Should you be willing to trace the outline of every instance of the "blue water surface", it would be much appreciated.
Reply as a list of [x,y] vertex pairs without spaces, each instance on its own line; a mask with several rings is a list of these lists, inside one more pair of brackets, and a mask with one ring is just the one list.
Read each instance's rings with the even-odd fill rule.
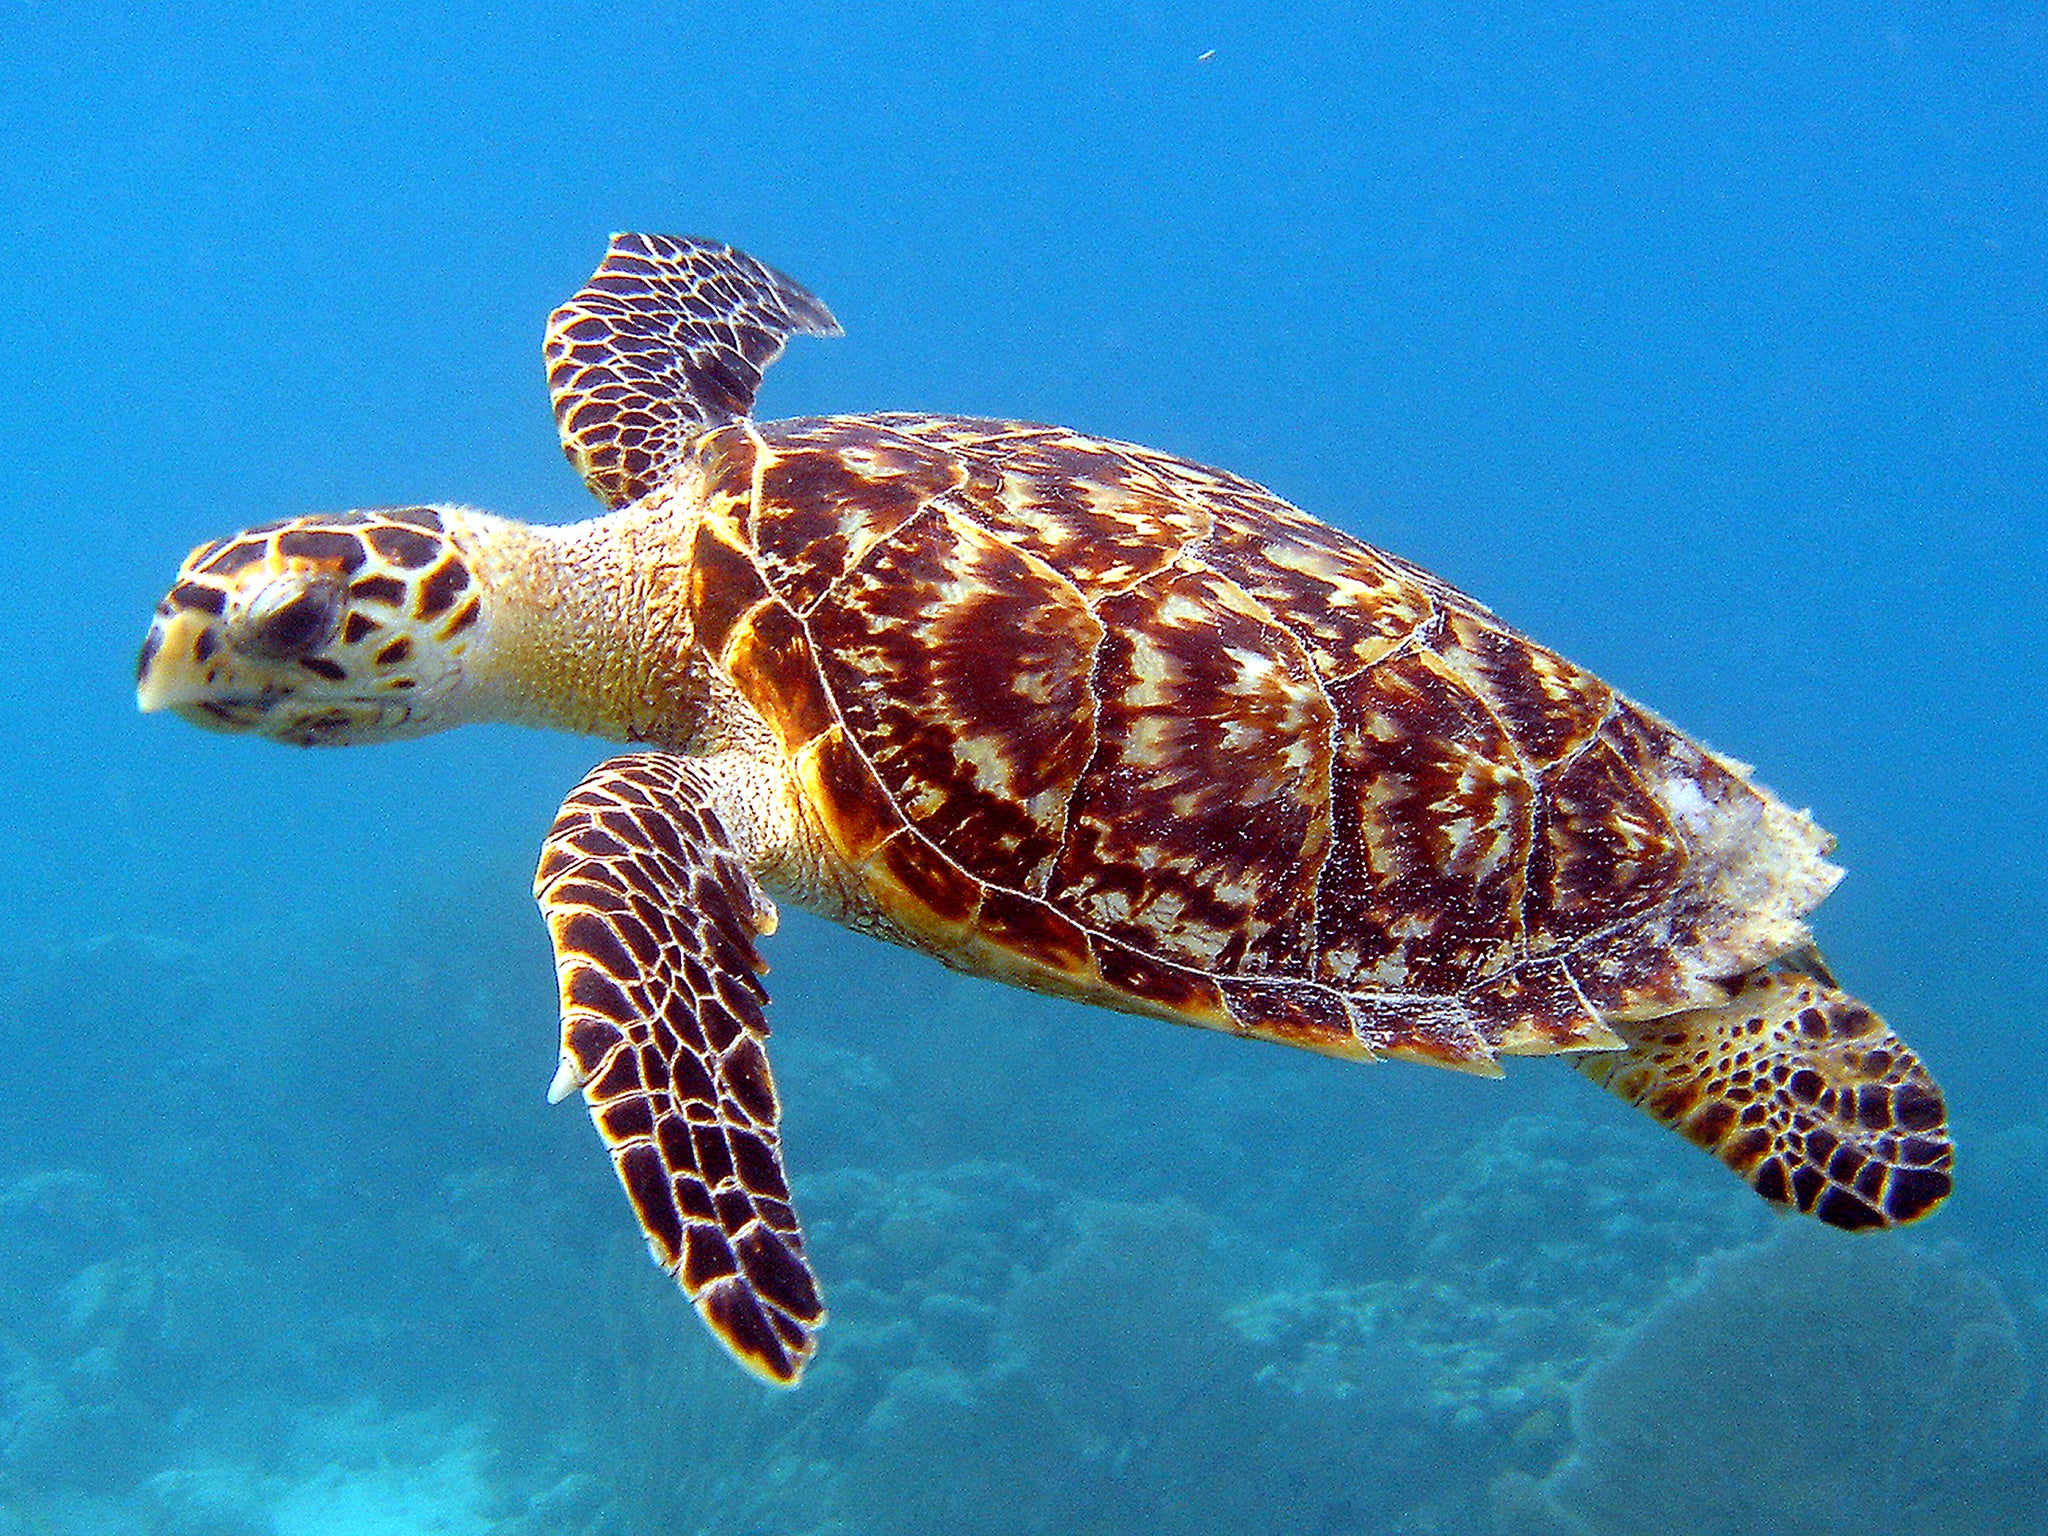
[[[0,33],[0,308],[10,389],[0,543],[10,582],[1,966],[8,1070],[0,1129],[0,1536],[459,1533],[1583,1533],[2048,1531],[2048,1120],[2040,1061],[2047,1005],[2048,15],[2030,4],[978,4],[567,6],[504,0],[451,6],[13,6]],[[769,947],[788,1156],[833,1317],[803,1388],[778,1394],[739,1374],[649,1263],[584,1115],[543,1102],[556,1051],[550,957],[526,892],[539,836],[601,744],[484,727],[377,750],[299,753],[135,714],[130,679],[148,612],[193,542],[299,511],[441,500],[558,522],[595,509],[558,451],[538,358],[541,321],[631,227],[727,238],[813,286],[849,334],[795,346],[764,386],[763,415],[909,407],[1051,420],[1217,462],[1444,576],[1813,807],[1852,873],[1816,920],[1835,967],[1922,1051],[1950,1094],[1959,1193],[1911,1233],[1852,1239],[1774,1218],[1725,1172],[1553,1062],[1513,1062],[1505,1082],[1332,1062],[1025,997],[795,915]]]

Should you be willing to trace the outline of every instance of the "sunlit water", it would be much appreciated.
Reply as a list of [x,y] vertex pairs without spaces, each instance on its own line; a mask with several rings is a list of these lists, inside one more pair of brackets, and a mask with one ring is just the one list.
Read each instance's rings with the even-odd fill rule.
[[[517,4],[280,20],[271,8],[14,10],[0,99],[11,420],[0,537],[12,584],[5,870],[8,1108],[0,1123],[0,1536],[1026,1532],[2044,1531],[2044,918],[2043,747],[2048,24],[2029,6],[1724,8],[1690,21],[1603,7],[725,7],[585,11]],[[447,499],[547,521],[590,510],[556,448],[537,356],[541,318],[585,277],[614,228],[731,238],[823,293],[850,335],[793,349],[764,390],[765,414],[909,406],[1050,419],[1219,462],[1441,573],[1816,809],[1853,873],[1818,919],[1831,959],[1927,1056],[1954,1106],[1960,1192],[1922,1229],[1857,1241],[1775,1220],[1727,1174],[1552,1062],[1516,1062],[1505,1082],[1338,1064],[1033,1000],[797,918],[769,945],[787,1150],[833,1315],[803,1388],[774,1394],[737,1372],[649,1263],[585,1117],[542,1100],[556,1053],[546,938],[525,896],[534,845],[597,744],[483,730],[363,753],[294,753],[133,715],[128,680],[149,607],[195,540],[304,509]]]

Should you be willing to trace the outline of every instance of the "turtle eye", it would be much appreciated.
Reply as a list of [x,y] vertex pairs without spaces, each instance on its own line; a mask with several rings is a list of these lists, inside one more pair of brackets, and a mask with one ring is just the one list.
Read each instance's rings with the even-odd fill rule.
[[304,657],[322,648],[335,634],[347,602],[341,583],[324,577],[309,580],[297,578],[272,583],[257,594],[243,617],[238,638],[247,649],[280,660]]

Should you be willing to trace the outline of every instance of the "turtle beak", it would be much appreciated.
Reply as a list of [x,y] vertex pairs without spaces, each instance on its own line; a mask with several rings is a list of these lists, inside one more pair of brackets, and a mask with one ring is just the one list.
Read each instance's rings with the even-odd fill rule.
[[159,615],[152,624],[139,658],[137,678],[137,705],[142,712],[151,713],[193,705],[209,697],[209,677],[202,658],[216,648],[219,636],[212,634],[213,620],[206,614],[187,609]]

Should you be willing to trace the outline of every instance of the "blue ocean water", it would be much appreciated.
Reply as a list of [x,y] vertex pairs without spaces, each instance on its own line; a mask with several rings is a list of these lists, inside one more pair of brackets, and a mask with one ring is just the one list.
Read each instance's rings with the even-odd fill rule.
[[[1568,1532],[2048,1531],[2048,1127],[2039,1062],[2048,998],[2048,712],[2048,20],[2032,5],[1507,5],[538,6],[12,8],[0,54],[0,280],[13,399],[0,548],[15,581],[0,974],[12,1071],[0,1128],[0,1533],[221,1533]],[[193,542],[298,511],[447,499],[546,522],[592,509],[558,452],[539,367],[540,323],[628,227],[728,238],[822,293],[849,336],[794,346],[764,386],[763,415],[911,407],[1052,420],[1218,462],[1447,578],[1728,753],[1837,833],[1850,876],[1816,921],[1835,967],[1925,1054],[1951,1098],[1959,1193],[1924,1227],[1857,1241],[1775,1220],[1727,1174],[1553,1062],[1515,1062],[1505,1082],[1331,1062],[1031,999],[794,916],[769,947],[788,1156],[834,1316],[803,1388],[778,1395],[739,1375],[649,1263],[583,1113],[543,1102],[556,1048],[547,942],[526,895],[535,844],[598,744],[487,728],[358,752],[297,753],[135,715],[129,681],[148,611]]]

